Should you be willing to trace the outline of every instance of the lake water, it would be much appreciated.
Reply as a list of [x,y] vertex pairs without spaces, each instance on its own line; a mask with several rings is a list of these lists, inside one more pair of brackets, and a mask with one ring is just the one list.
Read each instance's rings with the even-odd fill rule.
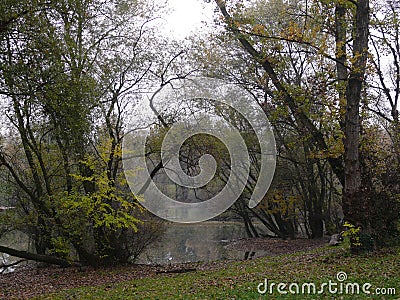
[[[205,261],[203,262],[227,259],[243,259],[250,254],[242,251],[227,250],[225,247],[229,242],[247,237],[244,227],[241,223],[229,222],[202,222],[204,223],[186,224],[171,223],[167,225],[167,229],[160,241],[152,245],[137,259],[136,263],[153,264],[169,264],[190,262]],[[254,252],[251,256],[254,257]]]
[[[25,250],[30,249],[32,248],[28,241],[29,241],[29,239],[26,235],[21,232],[13,232],[11,233],[5,234],[0,241],[1,244],[18,250]],[[0,253],[0,265],[5,264],[10,264],[18,261],[22,259],[14,257],[4,253]],[[14,271],[16,267],[14,266],[13,266],[6,269],[0,268],[0,274]],[[19,264],[20,265],[25,264],[28,262],[23,262],[25,263]]]

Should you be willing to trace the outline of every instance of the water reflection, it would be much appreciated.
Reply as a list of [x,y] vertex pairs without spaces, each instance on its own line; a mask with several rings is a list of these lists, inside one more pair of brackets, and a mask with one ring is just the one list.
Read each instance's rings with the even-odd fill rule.
[[173,223],[167,225],[167,230],[159,242],[151,246],[138,258],[137,263],[152,264],[168,264],[203,261],[212,261],[226,259],[251,259],[263,253],[248,252],[229,250],[224,247],[230,242],[247,237],[244,227],[241,223],[227,222],[202,222],[204,223],[186,224],[181,224]]

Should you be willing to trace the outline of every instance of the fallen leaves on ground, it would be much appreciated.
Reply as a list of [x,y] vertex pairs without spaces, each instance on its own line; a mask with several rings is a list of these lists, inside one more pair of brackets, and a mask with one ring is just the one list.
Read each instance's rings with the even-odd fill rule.
[[290,240],[258,238],[253,238],[251,239],[244,239],[233,242],[226,246],[227,249],[232,250],[255,252],[261,251],[267,255],[276,255],[288,253],[294,253],[294,252],[310,250],[314,248],[322,246],[324,244],[328,241],[324,239],[296,239]]

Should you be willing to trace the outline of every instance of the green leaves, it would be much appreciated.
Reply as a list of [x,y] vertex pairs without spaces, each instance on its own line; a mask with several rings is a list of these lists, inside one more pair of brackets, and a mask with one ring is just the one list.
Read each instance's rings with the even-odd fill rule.
[[[96,169],[92,176],[87,177],[77,174],[71,174],[74,179],[82,183],[86,181],[94,183],[95,187],[95,191],[91,193],[81,194],[76,191],[70,194],[67,194],[61,199],[62,207],[66,216],[72,217],[77,214],[81,215],[81,218],[92,224],[94,228],[104,227],[113,230],[125,228],[131,228],[137,231],[136,223],[140,222],[132,215],[135,210],[139,209],[137,205],[132,202],[127,200],[127,195],[122,195],[117,189],[112,181],[108,176],[108,171],[106,170],[97,173]],[[94,163],[88,159],[85,163],[91,165]]]

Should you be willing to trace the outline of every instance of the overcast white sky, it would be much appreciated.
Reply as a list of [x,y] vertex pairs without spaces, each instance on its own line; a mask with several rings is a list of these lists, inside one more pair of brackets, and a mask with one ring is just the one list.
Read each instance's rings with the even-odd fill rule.
[[213,10],[215,5],[214,2],[209,3],[205,4],[203,0],[168,0],[168,3],[171,8],[171,14],[165,18],[165,29],[166,33],[170,33],[176,38],[182,39],[188,36],[193,32],[206,31],[204,24],[201,22],[211,23],[212,21]]

